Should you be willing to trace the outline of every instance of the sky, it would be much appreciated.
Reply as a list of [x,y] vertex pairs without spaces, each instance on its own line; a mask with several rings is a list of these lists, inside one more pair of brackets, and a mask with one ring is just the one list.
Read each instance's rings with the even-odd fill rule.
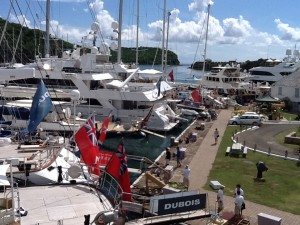
[[[300,0],[175,0],[166,0],[166,11],[170,13],[169,19],[168,48],[177,54],[181,64],[190,64],[194,62],[203,60],[207,14],[207,5],[211,4],[210,11],[206,57],[215,61],[223,61],[236,60],[240,62],[248,60],[255,60],[262,58],[283,59],[287,49],[298,49],[298,42],[300,38],[300,19],[298,18],[300,5]],[[97,45],[101,44],[101,39],[110,46],[117,34],[111,27],[112,22],[118,21],[119,13],[119,0],[51,0],[51,34],[56,37],[62,38],[76,44],[91,43],[91,24],[96,21],[100,28]],[[28,27],[45,30],[45,0],[0,0],[0,17],[9,21],[23,24]],[[139,0],[140,9],[139,18],[139,46],[162,47],[162,36],[164,0]],[[123,0],[122,47],[136,47],[137,13],[136,9],[138,0]]]

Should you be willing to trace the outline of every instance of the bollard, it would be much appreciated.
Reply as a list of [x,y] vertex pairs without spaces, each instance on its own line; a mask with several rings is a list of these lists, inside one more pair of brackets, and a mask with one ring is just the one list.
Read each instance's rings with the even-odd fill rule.
[[288,155],[288,151],[286,149],[285,154],[285,161],[287,159]]
[[270,156],[271,152],[271,147],[269,146],[268,152],[268,156]]
[[255,152],[257,148],[257,144],[255,142],[254,147],[254,152]]

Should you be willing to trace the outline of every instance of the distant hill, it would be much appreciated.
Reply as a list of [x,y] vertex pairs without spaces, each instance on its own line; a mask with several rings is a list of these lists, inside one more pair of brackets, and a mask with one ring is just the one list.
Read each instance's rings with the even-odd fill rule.
[[[259,59],[254,61],[250,61],[248,60],[244,62],[235,62],[236,64],[240,64],[240,66],[242,69],[243,70],[248,70],[254,67],[263,66],[267,65],[266,64],[267,59],[263,59],[261,58]],[[233,61],[217,62],[213,62],[212,60],[208,59],[206,62],[205,71],[210,71],[212,68],[220,65],[225,66],[226,64],[230,65],[234,62]],[[203,61],[198,61],[196,62],[190,66],[192,68],[196,70],[202,70],[203,68]]]
[[[35,55],[39,54],[44,55],[44,42],[45,32],[37,29],[30,29],[26,27],[21,28],[23,27],[19,24],[13,23],[8,23],[6,30],[5,35],[0,47],[0,62],[11,62],[14,50],[14,48],[17,48],[15,56],[15,61],[25,63],[31,62],[35,59]],[[73,44],[67,42],[60,39],[50,40],[50,55],[61,55],[61,51],[62,45],[64,49],[69,49],[73,48]],[[6,20],[0,19],[0,33],[2,34]],[[19,35],[20,38],[18,43]],[[22,34],[20,36],[20,31]]]
[[[8,23],[5,34],[4,38],[0,46],[0,63],[7,62],[11,62],[14,50],[12,49],[17,47],[15,57],[15,61],[25,63],[31,62],[35,59],[35,55],[42,54],[40,55],[44,56],[44,42],[45,32],[37,29],[30,29],[26,27],[22,28],[20,24],[12,23]],[[161,49],[154,48],[150,47],[139,47],[139,64],[157,64],[161,64]],[[56,55],[60,57],[62,52],[62,48],[65,50],[73,48],[73,44],[60,39],[55,38],[51,38],[50,43],[50,55]],[[123,47],[122,50],[122,61],[125,63],[135,63],[135,48],[127,48]],[[168,65],[179,65],[178,57],[173,51],[168,51]],[[117,51],[111,51],[111,61],[116,63],[117,59]],[[0,34],[3,32],[6,20],[0,18]],[[21,31],[22,35],[18,44],[18,38]]]
[[[139,64],[147,65],[148,64],[153,64],[157,65],[161,64],[161,56],[162,52],[161,49],[159,49],[151,47],[139,47]],[[136,49],[134,48],[130,48],[122,47],[122,61],[125,63],[135,63]],[[168,51],[167,59],[168,61],[168,65],[179,65],[180,63],[178,59],[178,57],[174,52],[170,51]],[[111,51],[111,60],[112,62],[116,62],[117,58],[117,52],[115,51]]]

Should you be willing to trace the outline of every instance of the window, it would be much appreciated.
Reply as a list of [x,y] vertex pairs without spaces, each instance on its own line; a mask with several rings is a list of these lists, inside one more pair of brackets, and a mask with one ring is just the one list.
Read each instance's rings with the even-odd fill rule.
[[278,87],[278,95],[282,95],[282,87]]
[[250,74],[253,75],[258,75],[269,76],[273,76],[275,75],[271,73],[266,71],[257,71],[253,70],[255,71],[250,71]]
[[299,98],[299,91],[300,89],[299,88],[295,88],[295,98]]

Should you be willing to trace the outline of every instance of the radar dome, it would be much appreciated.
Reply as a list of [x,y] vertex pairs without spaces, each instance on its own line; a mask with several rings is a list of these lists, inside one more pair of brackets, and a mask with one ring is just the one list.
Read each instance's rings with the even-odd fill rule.
[[112,42],[110,46],[111,49],[113,50],[117,50],[118,49],[118,45],[114,42]]
[[111,27],[115,30],[117,30],[119,25],[115,20],[113,23],[112,21]]
[[109,45],[106,43],[102,43],[99,48],[100,48],[100,52],[103,53],[107,53],[109,50]]
[[80,92],[77,90],[73,90],[70,92],[70,96],[71,100],[79,100],[80,98]]
[[93,54],[97,54],[98,52],[98,48],[96,46],[92,46],[94,47],[91,47],[91,53]]
[[91,25],[91,30],[95,32],[96,33],[100,30],[100,26],[99,23],[95,22],[94,21]]

